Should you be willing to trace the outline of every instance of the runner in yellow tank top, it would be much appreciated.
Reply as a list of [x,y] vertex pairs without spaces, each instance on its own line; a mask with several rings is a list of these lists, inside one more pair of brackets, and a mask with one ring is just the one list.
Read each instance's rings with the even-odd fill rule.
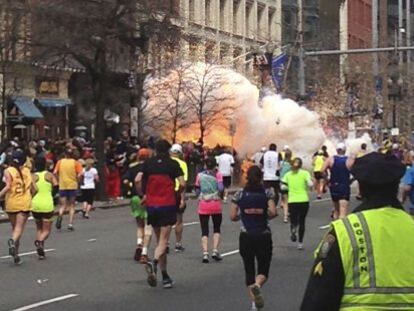
[[54,174],[58,177],[59,185],[59,194],[60,202],[59,215],[56,222],[56,229],[60,230],[62,225],[62,217],[67,209],[69,213],[69,217],[68,230],[73,231],[73,223],[75,212],[75,204],[76,196],[79,184],[79,180],[82,174],[83,169],[81,164],[77,161],[74,158],[72,149],[68,147],[65,151],[65,157],[58,161],[54,170]]
[[18,256],[19,246],[19,242],[25,227],[30,210],[32,194],[36,192],[36,187],[33,183],[31,173],[24,165],[26,160],[26,156],[22,150],[18,150],[13,152],[11,165],[4,171],[5,186],[0,193],[0,197],[6,196],[5,201],[5,209],[8,214],[10,222],[12,226],[12,236],[8,241],[9,253],[16,264],[20,264],[22,259]]
[[36,173],[32,176],[38,190],[32,201],[32,208],[31,208],[34,219],[35,217],[37,231],[36,236],[35,244],[39,258],[40,259],[45,259],[44,242],[49,236],[51,230],[52,220],[54,213],[53,188],[57,189],[58,183],[54,175],[46,170],[47,163],[45,157],[39,157],[35,159],[35,167]]

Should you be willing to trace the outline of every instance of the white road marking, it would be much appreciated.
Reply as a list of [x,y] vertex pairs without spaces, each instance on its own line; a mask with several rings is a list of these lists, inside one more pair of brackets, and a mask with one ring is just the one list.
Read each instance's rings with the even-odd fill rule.
[[87,242],[95,242],[98,240],[94,238],[90,238],[92,239],[88,239]]
[[[184,227],[189,226],[195,225],[200,223],[198,222],[190,222],[188,223],[184,223],[183,225]],[[175,229],[175,225],[171,228]]]
[[[32,252],[23,253],[19,254],[20,257],[25,256],[36,254],[38,253],[35,251],[30,251]],[[0,259],[8,259],[12,257],[9,255],[5,256],[0,257]],[[45,252],[51,252],[55,251],[55,249],[45,249]]]
[[231,251],[226,253],[221,254],[222,257],[230,256],[236,254],[240,253],[239,252],[239,250],[233,250],[235,251]]
[[331,201],[331,199],[329,198],[324,198],[326,199],[313,200],[314,203],[323,202]]
[[319,226],[320,231],[321,230],[324,230],[330,228],[331,224],[326,224],[328,225]]
[[199,222],[191,222],[189,223],[185,223],[182,225],[186,226],[189,226],[199,224]]
[[29,305],[25,306],[16,309],[10,310],[13,311],[24,311],[32,309],[49,304],[56,302],[57,302],[72,298],[79,296],[79,294],[68,294],[68,295],[57,297],[52,299],[46,300]]

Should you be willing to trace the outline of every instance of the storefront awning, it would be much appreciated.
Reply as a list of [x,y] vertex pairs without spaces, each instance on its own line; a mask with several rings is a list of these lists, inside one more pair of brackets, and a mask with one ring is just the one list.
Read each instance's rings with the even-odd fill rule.
[[39,101],[40,105],[46,108],[58,108],[67,106],[72,104],[72,101],[69,99],[48,98],[42,98],[40,99],[36,99]]
[[44,117],[38,108],[36,107],[31,98],[20,96],[22,97],[17,97],[13,98],[13,101],[15,105],[18,109],[24,116],[25,118],[34,119],[40,119]]

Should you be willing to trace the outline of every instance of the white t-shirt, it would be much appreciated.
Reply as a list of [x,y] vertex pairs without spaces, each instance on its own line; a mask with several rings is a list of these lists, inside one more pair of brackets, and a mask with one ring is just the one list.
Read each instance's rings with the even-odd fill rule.
[[266,181],[275,181],[279,180],[279,178],[276,174],[276,173],[279,168],[279,157],[278,152],[269,150],[264,154],[263,159],[263,171],[264,169],[263,180]]
[[233,156],[227,153],[224,153],[217,157],[216,156],[216,160],[218,164],[218,169],[220,173],[224,176],[231,176],[232,174],[232,166],[235,162]]
[[81,189],[95,189],[95,176],[99,175],[98,174],[98,171],[94,168],[92,168],[88,170],[83,169],[83,184],[81,185]]
[[264,153],[262,152],[257,152],[257,154],[256,152],[252,158],[253,161],[256,166],[261,167],[262,167],[261,163],[260,163],[262,158],[263,158]]

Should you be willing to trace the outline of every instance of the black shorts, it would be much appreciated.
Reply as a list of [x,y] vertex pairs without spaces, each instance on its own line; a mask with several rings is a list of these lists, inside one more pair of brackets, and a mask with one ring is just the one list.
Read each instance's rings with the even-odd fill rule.
[[82,189],[81,203],[82,202],[87,202],[87,204],[92,205],[94,201],[95,193],[95,189]]
[[331,198],[333,202],[338,202],[342,200],[349,201],[350,201],[350,194],[331,194]]
[[325,178],[324,174],[321,172],[314,172],[314,176],[316,180],[321,180]]
[[232,177],[230,176],[223,176],[223,182],[224,188],[229,188],[231,186],[232,182]]
[[273,188],[276,194],[277,193],[280,191],[280,181],[276,180],[272,181],[265,181],[263,182],[264,184],[265,189]]
[[181,209],[180,207],[181,197],[181,193],[177,192],[176,193],[177,210],[177,214],[184,214],[184,213],[187,207],[185,202],[183,209],[182,207]]
[[40,212],[33,212],[32,210],[32,214],[35,220],[51,220],[53,218],[54,214],[54,212],[48,212],[44,213]]
[[147,207],[148,216],[147,221],[148,225],[150,225],[157,228],[161,227],[172,226],[176,224],[177,220],[177,209],[175,208],[162,208],[164,207],[155,208]]

